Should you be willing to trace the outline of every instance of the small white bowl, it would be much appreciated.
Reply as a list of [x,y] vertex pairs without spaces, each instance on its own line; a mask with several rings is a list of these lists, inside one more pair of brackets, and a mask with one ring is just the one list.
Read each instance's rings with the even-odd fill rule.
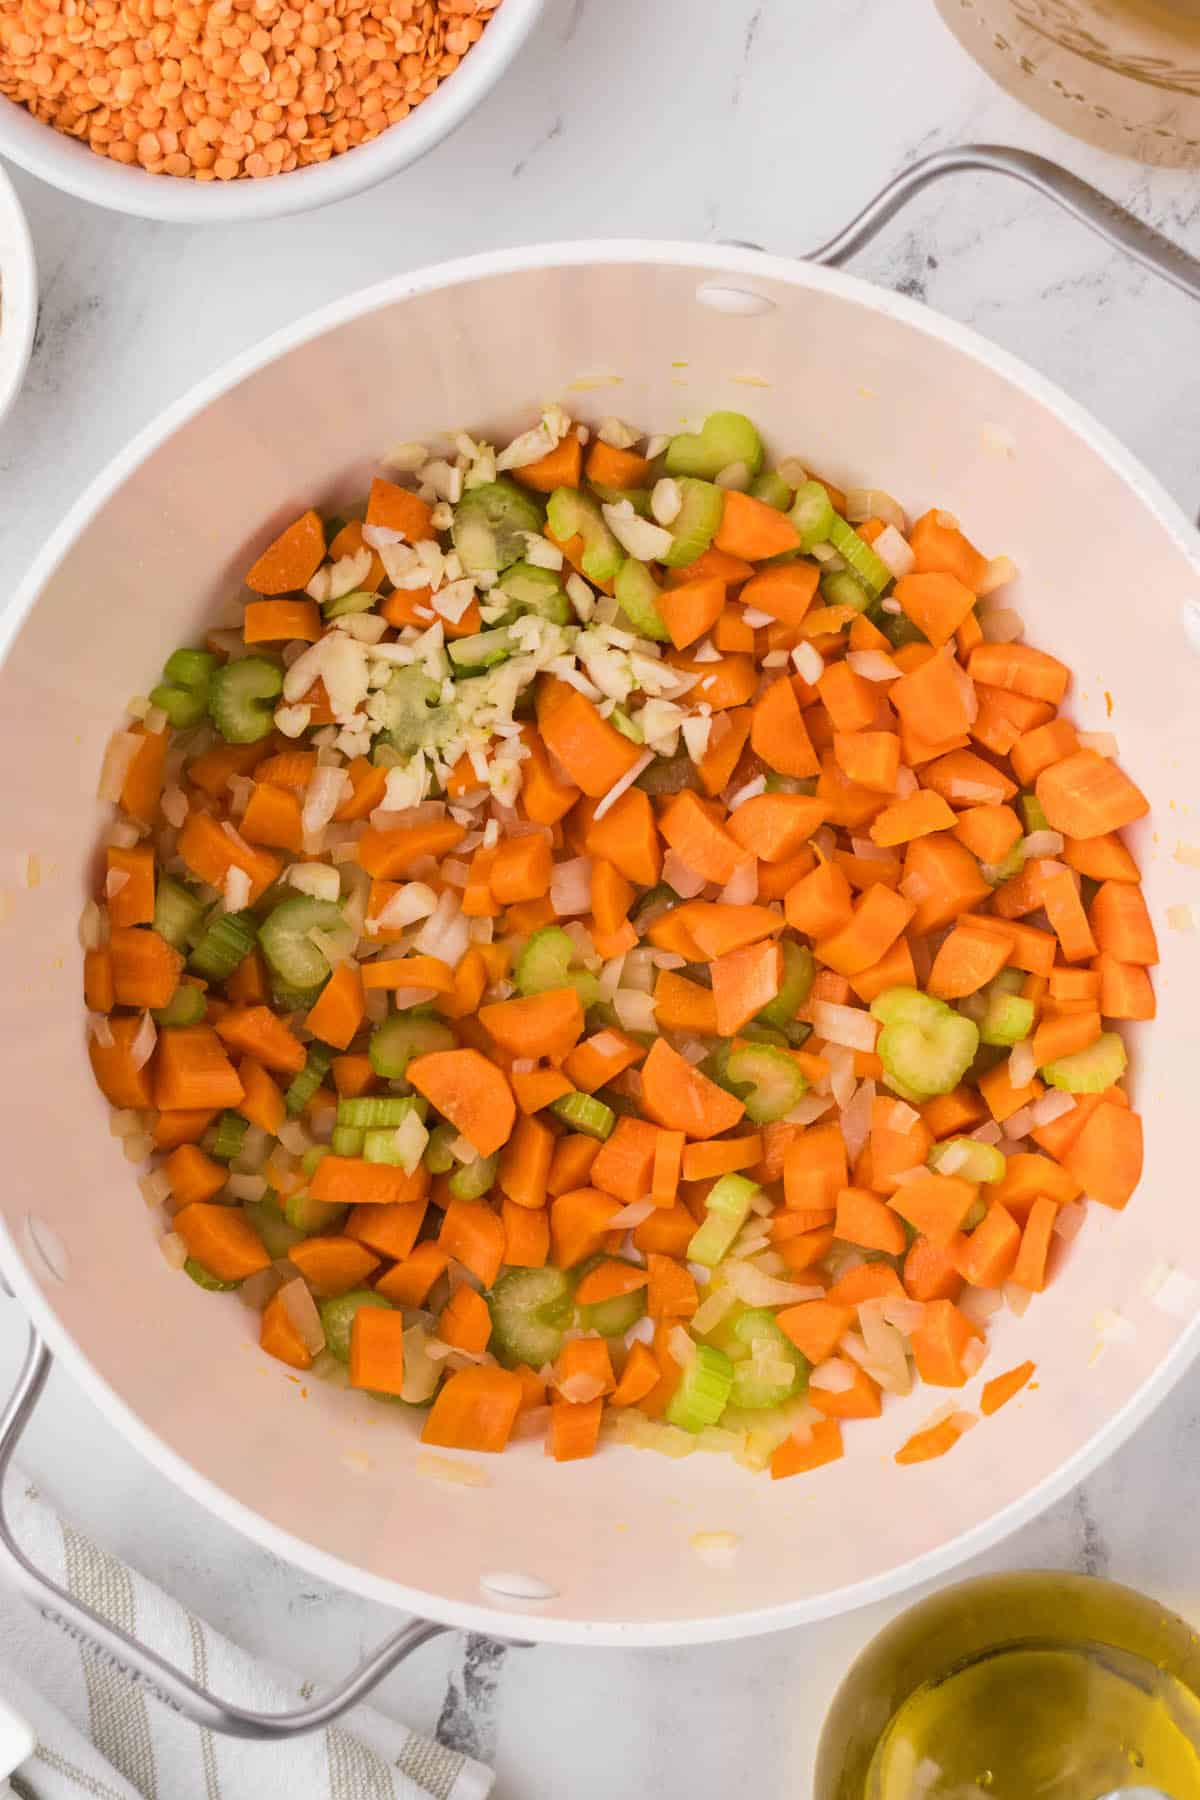
[[17,194],[0,164],[0,423],[11,407],[22,384],[30,358],[37,319],[37,275],[32,239]]
[[366,190],[413,163],[460,125],[506,71],[540,16],[546,0],[503,0],[484,31],[451,75],[405,119],[385,130],[378,138],[318,164],[275,177],[206,182],[157,175],[113,161],[37,119],[16,103],[0,98],[0,153],[52,186],[105,208],[171,223],[196,224],[262,220],[317,208]]

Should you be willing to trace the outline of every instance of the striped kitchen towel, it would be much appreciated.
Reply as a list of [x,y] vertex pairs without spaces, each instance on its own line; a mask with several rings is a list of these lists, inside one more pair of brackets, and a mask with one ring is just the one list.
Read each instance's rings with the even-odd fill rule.
[[[191,1724],[40,1615],[13,1592],[0,1587],[0,1698],[27,1721],[37,1744],[10,1780],[20,1800],[307,1800],[485,1800],[493,1784],[493,1771],[361,1705],[348,1722],[281,1744],[257,1744],[216,1735]],[[264,1667],[131,1569],[58,1518],[17,1470],[7,1485],[15,1535],[33,1562],[73,1595],[216,1692],[263,1712],[298,1707],[313,1691],[299,1676]]]

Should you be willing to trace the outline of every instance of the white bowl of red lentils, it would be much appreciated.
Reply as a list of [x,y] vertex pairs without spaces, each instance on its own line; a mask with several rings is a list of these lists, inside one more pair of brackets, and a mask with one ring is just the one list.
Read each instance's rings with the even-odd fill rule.
[[61,190],[118,211],[182,224],[258,220],[316,208],[369,188],[413,163],[459,125],[501,77],[534,26],[545,0],[0,0],[0,153]]
[[31,354],[37,319],[37,282],[35,258],[29,229],[16,192],[4,170],[0,165],[0,424],[4,419],[22,385]]

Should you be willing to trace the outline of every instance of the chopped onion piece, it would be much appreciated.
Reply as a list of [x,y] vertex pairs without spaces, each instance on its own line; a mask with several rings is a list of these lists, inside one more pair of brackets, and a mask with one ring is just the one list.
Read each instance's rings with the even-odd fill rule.
[[594,823],[604,816],[622,795],[626,791],[633,785],[643,771],[654,761],[655,753],[651,750],[646,750],[631,767],[605,794],[598,802],[592,817]]
[[809,1387],[834,1394],[849,1392],[855,1386],[855,1376],[852,1364],[844,1358],[831,1358],[812,1369],[809,1378]]
[[670,1329],[667,1340],[668,1353],[682,1367],[687,1367],[695,1357],[697,1346],[695,1341],[683,1326],[677,1325]]
[[878,517],[902,532],[907,526],[906,516],[900,505],[890,493],[872,488],[848,488],[845,495],[846,503],[845,517],[853,525]]
[[784,1117],[784,1123],[806,1125],[810,1124],[830,1110],[834,1102],[832,1096],[808,1093]]
[[1061,833],[1047,829],[1031,833],[1024,838],[1021,848],[1026,857],[1053,858],[1064,849],[1064,839]]
[[791,651],[793,664],[801,679],[811,686],[815,686],[823,674],[825,666],[823,657],[810,641],[804,640]]
[[663,527],[638,515],[628,501],[602,505],[601,510],[606,524],[627,554],[643,562],[661,561],[670,551],[674,541],[671,533]]
[[846,661],[851,670],[862,678],[875,683],[893,681],[901,676],[902,670],[887,653],[877,650],[851,651],[847,654]]
[[883,1318],[906,1338],[921,1326],[926,1306],[921,1302],[895,1296],[887,1296],[880,1302]]
[[143,1013],[137,1030],[130,1044],[129,1054],[130,1062],[135,1069],[141,1069],[149,1060],[154,1050],[157,1039],[157,1030],[149,1011]]
[[730,1259],[723,1266],[727,1288],[749,1306],[785,1305],[822,1297],[825,1291],[823,1287],[781,1280],[765,1273],[759,1268],[747,1262]]
[[718,899],[720,903],[737,906],[753,904],[757,900],[758,892],[758,872],[757,861],[752,857],[747,857],[745,861],[739,865],[733,876],[720,892]]
[[169,1267],[176,1270],[182,1270],[190,1254],[185,1241],[178,1233],[168,1232],[159,1239],[159,1248]]
[[916,557],[910,545],[896,526],[889,523],[876,539],[872,547],[894,578],[900,579],[912,573],[916,565]]
[[1033,1297],[1031,1290],[1020,1286],[1010,1281],[1005,1283],[1003,1291],[1005,1302],[1008,1308],[1014,1315],[1019,1317],[1023,1316],[1031,1304]]
[[994,1120],[989,1120],[970,1134],[973,1141],[991,1145],[999,1144],[1003,1135],[1000,1127]]
[[1071,1202],[1059,1208],[1052,1228],[1053,1234],[1070,1243],[1082,1228],[1086,1220],[1086,1206],[1077,1202]]
[[825,1055],[830,1067],[829,1081],[830,1089],[838,1106],[843,1109],[848,1105],[853,1096],[856,1084],[853,1062],[853,1050],[842,1045],[829,1043]]
[[860,1083],[852,1100],[840,1113],[840,1126],[850,1163],[855,1162],[866,1144],[870,1134],[872,1112],[875,1096],[875,1083],[870,1079]]
[[663,859],[662,880],[684,900],[692,899],[701,893],[706,884],[705,878],[691,869],[673,849],[668,849]]
[[988,1353],[986,1342],[979,1338],[972,1338],[964,1347],[961,1358],[961,1365],[968,1379],[975,1375],[986,1360]]
[[991,643],[1005,643],[1019,640],[1024,635],[1025,623],[1021,614],[1014,609],[997,607],[990,607],[983,610],[980,622],[984,641]]
[[1008,1059],[1008,1076],[1013,1088],[1018,1089],[1026,1087],[1033,1079],[1037,1070],[1037,1061],[1031,1039],[1024,1039],[1014,1045]]
[[1032,1127],[1040,1127],[1051,1123],[1074,1110],[1077,1103],[1074,1096],[1060,1090],[1050,1089],[1028,1108]]
[[1095,732],[1079,731],[1077,735],[1080,748],[1091,750],[1102,757],[1113,759],[1119,754],[1116,736],[1109,732]]
[[613,1006],[622,1028],[632,1033],[653,1033],[658,1029],[653,995],[629,989],[619,989],[613,999]]
[[866,1052],[874,1050],[879,1024],[867,1010],[826,1001],[816,1001],[813,1006],[813,1022],[816,1032],[830,1043]]
[[283,1304],[306,1349],[315,1357],[325,1348],[325,1335],[319,1312],[311,1294],[303,1279],[298,1278],[286,1282],[282,1288]]
[[632,1230],[642,1223],[656,1210],[654,1200],[647,1198],[630,1203],[622,1208],[608,1220],[606,1229],[617,1229]]
[[97,791],[99,799],[114,804],[118,803],[128,775],[143,742],[143,735],[129,732],[116,732],[108,742],[102,762]]
[[560,918],[581,915],[591,910],[591,891],[592,859],[585,855],[554,865],[549,896],[554,911]]
[[983,1326],[987,1320],[1002,1308],[1004,1299],[1001,1289],[966,1287],[962,1293],[957,1303],[960,1309],[972,1323]]

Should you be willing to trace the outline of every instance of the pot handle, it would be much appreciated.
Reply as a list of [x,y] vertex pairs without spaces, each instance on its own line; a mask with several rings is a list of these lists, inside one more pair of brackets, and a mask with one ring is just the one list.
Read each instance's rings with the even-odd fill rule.
[[935,152],[902,172],[883,188],[841,232],[804,256],[803,260],[839,266],[867,244],[908,202],[941,177],[966,171],[992,172],[1013,178],[1034,189],[1120,250],[1194,299],[1200,299],[1200,261],[1084,180],[1059,165],[1035,153],[1004,146],[968,145]]
[[193,1723],[223,1734],[253,1740],[284,1740],[327,1726],[360,1701],[414,1650],[449,1628],[429,1619],[413,1619],[379,1646],[344,1682],[316,1701],[297,1710],[271,1714],[244,1709],[216,1697],[157,1654],[83,1604],[34,1567],[17,1544],[3,1506],[3,1481],[53,1365],[50,1353],[31,1324],[27,1350],[18,1381],[0,1417],[0,1569],[40,1612]]

